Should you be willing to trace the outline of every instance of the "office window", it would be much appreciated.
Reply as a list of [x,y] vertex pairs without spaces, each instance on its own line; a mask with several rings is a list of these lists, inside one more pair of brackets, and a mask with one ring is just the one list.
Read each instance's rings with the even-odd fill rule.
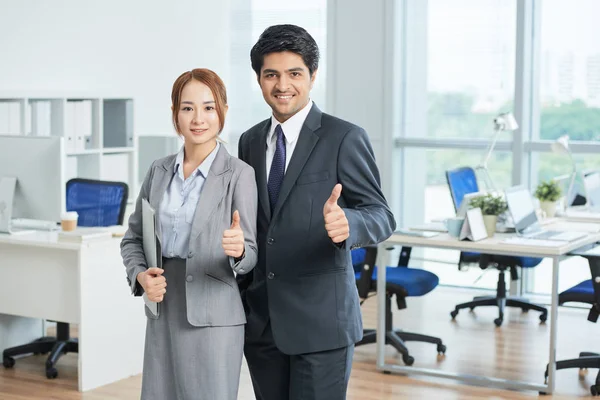
[[[438,138],[458,137],[463,138],[486,138],[491,136],[493,127],[492,120],[499,112],[511,110],[513,102],[515,76],[516,24],[516,0],[429,0],[427,30],[428,59],[427,64],[428,94],[428,127],[426,136]],[[413,135],[424,136],[419,132],[412,132]]]
[[572,140],[593,141],[600,141],[600,41],[596,38],[600,37],[600,26],[597,21],[600,10],[600,3],[596,0],[545,0],[541,3],[542,11],[541,33],[540,116],[540,139],[555,139],[564,134],[568,134]]
[[271,111],[264,100],[254,72],[251,67],[250,56],[250,51],[260,35],[268,26],[280,24],[294,24],[305,28],[313,37],[319,46],[320,54],[319,68],[315,84],[311,92],[311,97],[321,110],[325,110],[326,62],[327,0],[307,0],[300,2],[283,2],[276,0],[231,0],[232,14],[232,25],[230,54],[231,64],[231,81],[228,85],[229,105],[228,124],[231,134],[231,142],[236,142],[241,134],[255,124],[271,116]]

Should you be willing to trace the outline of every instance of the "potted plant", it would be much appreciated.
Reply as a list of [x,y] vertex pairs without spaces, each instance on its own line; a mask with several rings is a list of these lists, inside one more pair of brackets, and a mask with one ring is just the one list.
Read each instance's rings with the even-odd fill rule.
[[543,210],[546,217],[551,218],[555,216],[556,211],[557,203],[561,196],[562,192],[560,187],[557,182],[553,181],[546,181],[539,183],[536,189],[534,195],[540,202],[540,208]]
[[488,193],[482,196],[479,196],[472,199],[469,204],[472,208],[480,208],[482,212],[485,225],[488,237],[492,237],[495,233],[498,216],[507,210],[507,202],[500,196],[493,195]]

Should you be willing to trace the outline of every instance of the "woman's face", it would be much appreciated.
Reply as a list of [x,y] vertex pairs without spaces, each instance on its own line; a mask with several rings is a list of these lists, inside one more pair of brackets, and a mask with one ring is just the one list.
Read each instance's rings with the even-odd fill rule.
[[201,145],[207,143],[214,142],[219,132],[220,123],[213,94],[209,87],[203,83],[195,80],[190,80],[184,87],[181,94],[181,101],[178,112],[178,121],[180,132],[183,136],[187,144]]

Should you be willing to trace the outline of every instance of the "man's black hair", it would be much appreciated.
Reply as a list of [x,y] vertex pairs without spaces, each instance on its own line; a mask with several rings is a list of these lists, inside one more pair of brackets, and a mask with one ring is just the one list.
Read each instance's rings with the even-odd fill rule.
[[287,51],[295,53],[301,56],[311,75],[318,69],[319,55],[319,49],[314,39],[305,29],[295,25],[286,24],[282,25],[275,25],[268,28],[263,32],[256,43],[253,47],[250,53],[252,68],[259,77],[263,65],[264,57],[270,53]]

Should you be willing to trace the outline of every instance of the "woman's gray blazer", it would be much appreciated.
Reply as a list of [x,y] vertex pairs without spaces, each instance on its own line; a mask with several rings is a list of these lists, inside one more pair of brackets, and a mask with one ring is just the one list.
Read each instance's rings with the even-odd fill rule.
[[[229,154],[223,145],[221,145],[204,183],[196,209],[189,241],[189,251],[186,262],[186,290],[187,318],[190,324],[196,326],[228,326],[244,324],[246,319],[234,273],[245,274],[253,269],[257,261],[256,227],[257,213],[257,190],[253,168]],[[155,210],[159,210],[162,198],[174,174],[175,154],[155,161],[150,168],[143,182],[134,212],[129,219],[129,227],[121,243],[121,253],[126,268],[127,278],[133,294],[140,297],[144,291],[136,280],[137,274],[148,268],[142,246],[142,199],[146,198]],[[225,255],[222,245],[223,232],[231,226],[232,216],[235,210],[239,211],[241,224],[245,240],[245,254],[243,259],[235,265],[232,258]],[[159,242],[162,237],[159,224],[157,224]],[[161,318],[153,316],[146,308],[146,315],[150,318]],[[169,289],[167,281],[167,297]]]

